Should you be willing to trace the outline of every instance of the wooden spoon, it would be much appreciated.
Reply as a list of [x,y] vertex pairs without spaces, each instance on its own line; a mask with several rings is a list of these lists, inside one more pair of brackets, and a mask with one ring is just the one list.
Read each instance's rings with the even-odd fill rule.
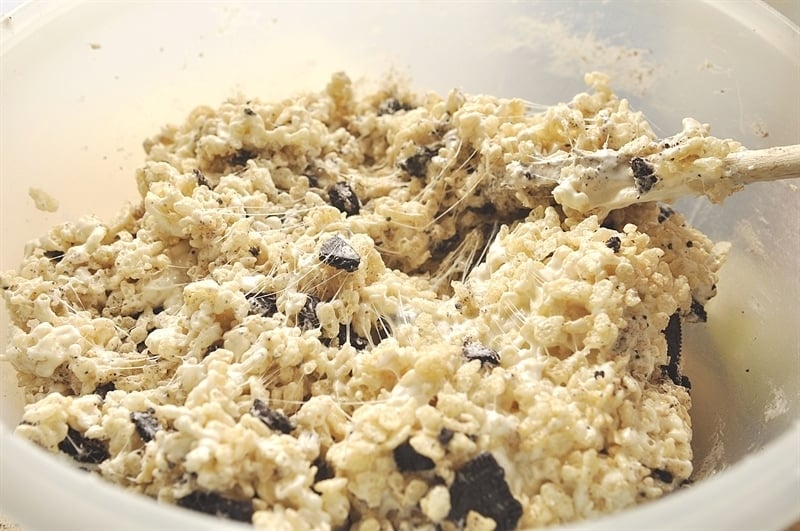
[[[718,203],[747,184],[785,179],[800,178],[800,144],[756,150],[741,150],[733,152],[709,166],[686,165],[682,168],[673,168],[661,153],[645,157],[627,157],[614,150],[604,149],[596,151],[571,153],[561,166],[569,163],[582,170],[572,174],[568,171],[561,171],[552,193],[558,203],[582,213],[597,213],[603,215],[609,211],[625,207],[637,203],[657,201],[670,201],[684,196],[705,195],[714,203]],[[557,161],[551,161],[552,166],[558,166]]]

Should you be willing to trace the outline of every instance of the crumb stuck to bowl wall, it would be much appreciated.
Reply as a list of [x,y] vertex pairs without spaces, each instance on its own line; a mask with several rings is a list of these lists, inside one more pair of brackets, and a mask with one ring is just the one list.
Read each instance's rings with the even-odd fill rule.
[[53,213],[57,211],[59,207],[59,201],[42,189],[37,187],[30,187],[28,192],[30,197],[33,199],[35,207],[40,211]]

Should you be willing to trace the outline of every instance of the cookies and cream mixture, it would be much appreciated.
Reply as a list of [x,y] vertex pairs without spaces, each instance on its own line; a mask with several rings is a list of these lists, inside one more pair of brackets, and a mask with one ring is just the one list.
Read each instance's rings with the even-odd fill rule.
[[[669,151],[674,164],[705,166],[741,146],[708,136],[708,127],[691,120],[669,143],[657,138],[643,117],[611,92],[607,76],[588,74],[589,91],[552,107],[537,109],[521,100],[461,93],[419,95],[395,84],[360,95],[346,75],[336,73],[324,90],[276,102],[231,99],[217,108],[198,107],[181,126],[169,126],[144,143],[148,159],[136,176],[141,198],[108,223],[91,217],[58,226],[28,246],[20,270],[1,273],[0,285],[13,322],[5,359],[14,365],[28,403],[16,433],[125,487],[169,503],[254,524],[260,529],[516,529],[589,518],[656,498],[685,484],[692,473],[690,381],[679,369],[681,322],[703,320],[726,249],[692,228],[668,206],[648,203],[611,211],[564,207],[554,199],[552,173],[538,171],[577,151],[626,150],[641,157]],[[591,168],[560,168],[563,177],[589,174]]]

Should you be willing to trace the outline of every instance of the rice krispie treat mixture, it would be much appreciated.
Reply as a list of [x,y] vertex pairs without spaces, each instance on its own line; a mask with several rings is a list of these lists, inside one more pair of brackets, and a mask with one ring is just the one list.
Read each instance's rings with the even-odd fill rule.
[[[13,322],[6,358],[15,367],[28,404],[16,433],[127,488],[167,502],[272,529],[516,529],[589,518],[658,497],[683,485],[692,473],[690,383],[679,367],[681,322],[703,320],[726,249],[690,227],[671,208],[651,202],[611,212],[562,206],[554,199],[555,180],[540,169],[572,151],[627,150],[640,156],[669,151],[672,163],[705,167],[740,145],[708,137],[708,127],[691,120],[668,143],[656,137],[642,116],[611,92],[605,75],[587,75],[590,90],[563,104],[535,110],[526,102],[459,93],[418,95],[395,85],[358,96],[345,74],[335,74],[324,91],[275,102],[229,100],[216,109],[199,106],[181,126],[170,126],[146,142],[147,162],[136,174],[141,199],[108,223],[91,217],[58,226],[28,246],[20,270],[1,273],[0,285]],[[573,166],[560,171],[573,176],[590,171]]]

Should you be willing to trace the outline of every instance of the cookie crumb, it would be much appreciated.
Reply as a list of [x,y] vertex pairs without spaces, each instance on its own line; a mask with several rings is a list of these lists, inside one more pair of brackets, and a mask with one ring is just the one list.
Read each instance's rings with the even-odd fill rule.
[[643,159],[639,157],[635,157],[630,161],[630,166],[633,172],[634,180],[634,184],[638,194],[643,194],[649,192],[658,181],[658,177],[654,174],[654,170],[653,166]]
[[102,441],[88,438],[70,426],[66,436],[58,445],[59,450],[72,457],[78,462],[88,464],[98,464],[111,457],[105,445]]
[[349,216],[358,214],[361,206],[359,198],[348,183],[342,182],[336,182],[328,191],[330,203],[339,210]]
[[36,209],[41,211],[53,213],[57,211],[59,207],[59,201],[56,199],[41,188],[37,187],[30,187],[28,192],[30,197],[33,199]]
[[471,510],[483,516],[495,520],[497,531],[509,531],[515,529],[523,511],[520,502],[513,497],[505,480],[505,472],[490,453],[481,453],[461,467],[456,473],[455,479],[450,488],[451,509],[447,519],[456,522],[462,521]]
[[145,412],[131,412],[130,417],[135,426],[137,432],[144,442],[148,442],[152,440],[157,432],[161,429],[158,419],[155,416],[155,409],[150,408]]
[[262,400],[258,398],[254,400],[251,413],[258,418],[267,426],[271,429],[285,434],[289,434],[296,428],[289,418],[279,411],[269,408],[267,404]]
[[500,364],[500,356],[498,352],[477,342],[467,338],[463,344],[462,349],[462,353],[466,359],[470,361],[478,359],[482,365],[492,365],[496,366]]
[[352,246],[342,238],[338,236],[333,236],[324,242],[320,248],[319,255],[319,260],[324,263],[341,270],[348,272],[353,272],[357,270],[360,264],[361,258]]
[[248,500],[236,500],[224,497],[217,493],[211,492],[195,491],[188,495],[178,499],[176,503],[178,506],[216,516],[244,522],[250,522],[254,513],[252,502]]
[[411,445],[409,439],[394,449],[393,453],[394,459],[398,469],[402,472],[431,470],[435,467],[435,463],[428,457],[418,453]]

